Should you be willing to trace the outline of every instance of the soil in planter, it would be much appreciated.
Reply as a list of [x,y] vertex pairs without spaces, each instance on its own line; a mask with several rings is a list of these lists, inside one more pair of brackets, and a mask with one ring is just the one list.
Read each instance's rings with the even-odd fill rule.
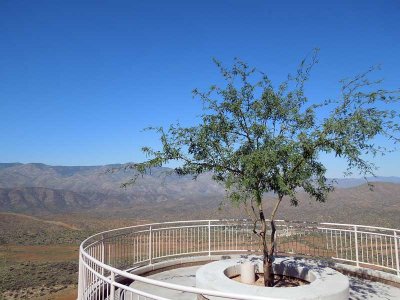
[[[273,287],[295,287],[309,284],[309,282],[298,278],[292,277],[276,274],[274,274],[274,278],[275,286]],[[263,275],[262,273],[257,273],[256,276],[256,281],[253,285],[260,286],[264,286],[264,282]],[[237,276],[231,278],[231,279],[236,281],[241,282],[241,276],[239,275]]]

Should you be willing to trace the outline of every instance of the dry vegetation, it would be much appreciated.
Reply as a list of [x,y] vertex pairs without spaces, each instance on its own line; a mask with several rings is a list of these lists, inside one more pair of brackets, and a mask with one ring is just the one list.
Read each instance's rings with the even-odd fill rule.
[[51,295],[50,299],[56,299],[54,295],[61,294],[70,289],[74,289],[77,281],[77,271],[78,243],[88,232],[69,228],[63,224],[49,222],[34,218],[11,214],[0,214],[0,295],[5,299],[41,299]]
[[31,262],[6,264],[1,267],[0,272],[0,277],[2,290],[2,294],[5,299],[30,299],[36,297],[41,297],[52,294],[65,289],[72,287],[76,285],[77,273],[78,268],[77,261],[67,261],[65,262],[57,262],[45,263]]
[[[69,300],[76,299],[76,289],[78,266],[78,251],[79,243],[86,237],[93,233],[108,229],[122,227],[156,221],[211,218],[246,217],[242,209],[233,207],[227,203],[219,210],[220,201],[213,199],[203,199],[199,201],[168,201],[137,204],[128,209],[115,207],[114,209],[86,211],[59,214],[44,213],[30,216],[13,213],[0,213],[0,294],[5,299],[50,299]],[[400,228],[400,221],[398,217],[400,213],[400,184],[379,183],[375,185],[375,189],[372,193],[367,186],[361,186],[349,189],[338,189],[325,204],[310,202],[306,197],[301,197],[300,207],[292,207],[287,203],[283,204],[279,217],[283,219],[347,222]]]

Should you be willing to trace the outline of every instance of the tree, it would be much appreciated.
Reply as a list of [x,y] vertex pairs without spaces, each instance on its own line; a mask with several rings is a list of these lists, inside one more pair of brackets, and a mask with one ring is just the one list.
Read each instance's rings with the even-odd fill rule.
[[[168,129],[160,128],[149,128],[159,133],[162,144],[162,150],[154,150],[148,147],[142,149],[148,156],[150,160],[127,166],[138,170],[141,174],[148,172],[152,167],[161,166],[170,161],[176,160],[182,163],[174,171],[180,175],[192,174],[195,179],[200,173],[213,172],[213,179],[224,184],[227,192],[227,197],[233,202],[246,204],[251,208],[254,224],[253,232],[260,238],[263,250],[264,282],[266,286],[273,286],[272,264],[275,250],[275,216],[282,200],[286,199],[294,205],[298,204],[295,192],[300,188],[317,201],[324,202],[333,187],[325,176],[326,168],[320,159],[320,153],[331,153],[346,160],[348,174],[355,170],[365,175],[374,174],[375,167],[368,155],[384,154],[388,149],[377,144],[377,138],[385,138],[397,143],[399,128],[399,111],[394,105],[399,102],[399,91],[380,89],[381,81],[372,81],[368,79],[376,67],[353,78],[341,81],[342,87],[339,99],[310,103],[304,92],[304,86],[309,78],[311,69],[317,62],[317,50],[310,57],[302,61],[294,77],[289,75],[287,80],[277,87],[273,86],[267,75],[237,59],[230,70],[226,68],[218,61],[214,60],[227,84],[222,88],[213,84],[208,92],[193,91],[194,95],[203,101],[203,111],[200,124],[192,126],[171,125]],[[267,192],[273,192],[276,196],[276,203],[267,221],[263,205],[263,195]],[[272,232],[268,237],[268,221]]]

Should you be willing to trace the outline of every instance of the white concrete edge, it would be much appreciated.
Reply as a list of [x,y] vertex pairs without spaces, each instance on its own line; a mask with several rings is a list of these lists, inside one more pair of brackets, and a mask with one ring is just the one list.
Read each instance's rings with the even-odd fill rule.
[[366,276],[372,277],[389,281],[399,284],[400,284],[400,277],[396,276],[396,275],[381,271],[367,268],[359,267],[351,265],[339,263],[335,263],[333,267],[342,270],[357,274],[357,275]]

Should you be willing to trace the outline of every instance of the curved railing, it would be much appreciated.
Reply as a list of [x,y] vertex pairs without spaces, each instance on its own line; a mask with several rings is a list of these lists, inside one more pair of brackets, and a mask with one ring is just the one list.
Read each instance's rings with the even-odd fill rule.
[[[123,299],[146,299],[169,300],[137,289],[129,284],[136,281],[163,288],[177,290],[198,295],[205,295],[242,300],[274,299],[262,297],[230,294],[212,291],[158,281],[135,274],[136,269],[176,258],[196,256],[208,256],[233,253],[260,253],[259,239],[253,232],[253,224],[245,220],[197,220],[192,221],[168,222],[134,226],[107,231],[89,237],[80,245],[78,299],[108,299],[112,300]],[[399,255],[400,241],[400,230],[378,227],[330,223],[313,223],[277,221],[277,254],[314,257],[320,259],[329,259],[361,267],[375,269],[393,274],[400,277]]]

